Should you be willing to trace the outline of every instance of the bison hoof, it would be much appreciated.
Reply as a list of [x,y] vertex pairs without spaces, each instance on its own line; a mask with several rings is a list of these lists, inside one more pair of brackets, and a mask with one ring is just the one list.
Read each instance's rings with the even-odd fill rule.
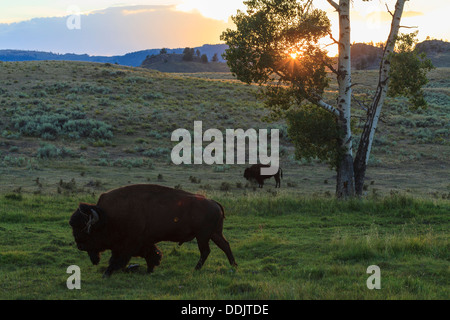
[[203,264],[197,264],[195,268],[196,271],[200,270],[202,268]]

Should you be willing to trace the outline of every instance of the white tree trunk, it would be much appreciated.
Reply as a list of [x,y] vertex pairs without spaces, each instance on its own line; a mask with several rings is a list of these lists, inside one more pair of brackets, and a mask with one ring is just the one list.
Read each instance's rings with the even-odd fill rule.
[[350,0],[341,0],[339,4],[339,27],[340,31],[339,46],[338,71],[338,83],[339,87],[338,108],[341,114],[340,116],[345,123],[345,134],[343,147],[345,148],[345,154],[352,156],[352,142],[350,122],[351,112],[351,95],[352,91],[351,84],[351,53],[350,30]]
[[391,55],[393,53],[400,26],[400,21],[404,6],[405,0],[398,0],[396,4],[391,25],[390,33],[386,45],[380,66],[379,79],[377,90],[371,105],[371,109],[375,109],[372,125],[371,125],[365,159],[366,163],[368,162],[375,133],[378,123],[379,118],[384,102],[388,90],[389,78]]
[[366,122],[361,136],[360,143],[355,159],[354,167],[355,173],[355,177],[356,193],[361,195],[364,182],[366,167],[369,159],[375,133],[377,128],[378,122],[388,89],[391,55],[393,53],[397,36],[400,28],[400,21],[403,11],[404,5],[406,0],[397,0],[394,13],[392,15],[392,20],[390,33],[388,37],[380,66],[378,86],[370,107],[368,109]]
[[[340,197],[354,196],[354,183],[353,160],[352,150],[351,117],[351,55],[350,26],[350,0],[340,0],[337,8],[339,15],[339,32],[338,75],[337,77],[339,89],[337,108],[339,110],[338,123],[339,127],[343,130],[343,136],[340,144],[342,155],[337,166],[337,175],[336,196]],[[334,6],[335,2],[329,2]]]

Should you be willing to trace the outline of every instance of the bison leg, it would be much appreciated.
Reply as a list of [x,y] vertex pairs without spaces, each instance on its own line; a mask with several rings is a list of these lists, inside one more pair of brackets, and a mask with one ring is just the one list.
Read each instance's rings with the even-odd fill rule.
[[214,233],[211,237],[212,241],[226,254],[230,264],[233,266],[237,266],[232,252],[230,246],[228,242],[224,237],[222,233]]
[[152,273],[155,266],[159,266],[162,258],[162,254],[160,250],[154,245],[153,245],[149,252],[144,257],[147,263],[147,271],[148,273]]
[[281,181],[279,176],[278,174],[274,176],[276,181],[276,189],[277,187],[280,188],[281,186]]
[[88,254],[91,261],[93,265],[98,265],[98,264],[100,261],[100,253],[97,251],[89,251]]
[[210,253],[209,240],[208,238],[204,239],[199,239],[197,236],[197,241],[201,256],[195,268],[195,270],[200,270],[205,262]]
[[259,188],[263,188],[264,183],[264,179],[263,178],[259,178],[258,180],[257,178],[258,185],[259,183]]
[[112,276],[111,275],[114,271],[122,269],[126,267],[131,258],[131,256],[127,255],[118,255],[117,253],[113,252],[112,251],[112,255],[109,261],[109,265],[103,275],[104,278],[108,277]]

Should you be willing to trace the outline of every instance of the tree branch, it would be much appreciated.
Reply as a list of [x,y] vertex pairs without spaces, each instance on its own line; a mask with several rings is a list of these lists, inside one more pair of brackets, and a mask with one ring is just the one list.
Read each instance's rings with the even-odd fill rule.
[[317,105],[330,112],[336,115],[337,116],[339,116],[340,113],[339,110],[328,104],[322,100],[318,100],[320,101],[317,101]]
[[336,40],[333,36],[331,32],[328,33],[329,37],[333,40],[333,42],[339,45],[340,43],[340,42]]
[[328,3],[332,6],[338,11],[339,11],[339,6],[335,1],[331,0],[327,0]]
[[394,15],[390,10],[387,4],[387,2],[385,5],[389,14],[393,17]]
[[352,97],[354,100],[359,105],[362,110],[367,111],[368,107],[367,109],[367,106],[366,106],[352,94]]

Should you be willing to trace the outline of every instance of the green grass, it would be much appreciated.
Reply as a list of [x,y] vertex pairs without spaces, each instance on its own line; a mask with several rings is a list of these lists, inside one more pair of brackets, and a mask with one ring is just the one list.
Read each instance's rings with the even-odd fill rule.
[[[0,192],[8,193],[18,188],[27,193],[54,194],[60,179],[68,180],[75,179],[79,184],[86,185],[92,181],[101,180],[104,190],[130,183],[155,181],[156,175],[163,173],[165,185],[191,189],[190,175],[197,177],[208,190],[221,190],[223,181],[231,185],[223,190],[241,194],[249,188],[235,188],[240,183],[245,186],[242,176],[243,166],[234,166],[230,169],[219,166],[195,166],[179,169],[170,164],[170,151],[175,144],[169,140],[175,128],[185,128],[192,131],[194,121],[203,120],[203,128],[216,128],[223,131],[227,128],[279,128],[282,134],[287,132],[285,122],[267,123],[261,120],[267,113],[261,101],[256,98],[257,87],[241,84],[228,73],[214,73],[168,74],[146,69],[94,63],[51,61],[30,61],[26,62],[5,62],[0,64],[0,176]],[[393,191],[405,192],[413,196],[440,198],[450,198],[450,186],[446,178],[450,159],[449,130],[450,99],[448,84],[449,68],[438,68],[429,74],[430,82],[424,90],[430,108],[411,112],[405,99],[387,99],[376,136],[369,165],[365,190],[368,195],[386,195]],[[335,173],[326,166],[315,161],[308,163],[294,159],[294,147],[285,134],[281,139],[281,164],[286,174],[284,184],[290,193],[301,195],[330,195],[334,193]],[[355,94],[360,101],[365,101],[373,92],[377,79],[376,71],[355,71],[353,75],[355,86]],[[326,97],[332,103],[335,98],[337,83],[333,80]],[[357,121],[354,135],[356,147],[363,123]],[[353,111],[356,116],[363,116],[364,112],[358,106]],[[118,174],[115,167],[128,169],[127,174]],[[39,177],[42,185],[38,190],[34,181]],[[86,192],[93,193],[98,189],[84,188]]]
[[[442,200],[436,201],[413,199],[400,194],[378,199],[343,201],[319,198],[299,198],[288,195],[262,198],[255,194],[244,196],[225,196],[219,192],[210,196],[221,202],[226,210],[224,233],[229,241],[239,266],[235,269],[230,267],[224,253],[211,243],[212,252],[202,271],[193,271],[199,255],[195,240],[179,247],[176,243],[164,242],[159,245],[164,254],[162,262],[152,275],[145,274],[145,259],[133,258],[131,262],[142,264],[135,273],[118,272],[109,279],[101,279],[111,253],[105,251],[99,266],[92,266],[86,254],[77,250],[67,221],[80,201],[96,201],[92,196],[25,196],[18,198],[4,196],[0,197],[0,243],[1,247],[0,260],[0,299],[447,299],[449,295],[449,259],[450,245],[448,237],[450,203]],[[381,268],[381,290],[370,290],[366,288],[367,267],[374,264]],[[66,289],[67,269],[71,264],[81,267],[81,290]]]
[[[430,82],[424,89],[429,108],[411,111],[405,98],[386,99],[368,167],[363,200],[338,201],[333,198],[336,175],[327,166],[314,161],[297,161],[284,122],[268,123],[261,121],[268,112],[256,97],[257,87],[242,84],[229,73],[200,73],[168,74],[146,69],[95,63],[51,61],[0,62],[0,299],[33,299],[272,299],[436,299],[449,297],[448,219],[450,192],[448,169],[450,165],[449,122],[450,111],[449,68],[439,68],[429,73]],[[105,253],[100,266],[91,266],[86,254],[78,251],[74,245],[67,219],[80,201],[95,202],[101,192],[131,183],[155,183],[200,193],[220,201],[226,209],[225,235],[229,239],[239,265],[237,270],[231,269],[224,254],[213,245],[211,255],[201,273],[193,271],[199,255],[195,242],[179,246],[171,243],[160,244],[164,254],[162,265],[151,276],[145,275],[145,265],[135,274],[118,273],[106,281],[101,278],[110,254]],[[263,190],[243,179],[244,165],[172,165],[169,156],[174,143],[170,141],[172,131],[178,128],[193,130],[193,122],[202,119],[204,131],[208,128],[279,128],[281,135],[281,165],[284,175],[280,189],[274,189],[274,179],[267,181]],[[377,71],[356,71],[352,74],[356,98],[364,102],[372,95],[377,81]],[[66,268],[74,263],[82,269],[82,291],[69,291],[66,287]],[[368,290],[366,268],[372,264],[381,266],[382,290]],[[356,118],[365,114],[355,104],[355,147],[363,124]],[[333,104],[338,85],[333,80],[325,98]],[[146,264],[142,258],[131,261]]]

